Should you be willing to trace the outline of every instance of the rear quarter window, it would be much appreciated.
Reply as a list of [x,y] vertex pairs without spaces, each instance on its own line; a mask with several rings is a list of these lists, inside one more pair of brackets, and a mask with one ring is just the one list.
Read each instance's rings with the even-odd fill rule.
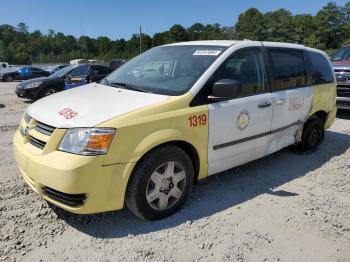
[[306,69],[302,50],[288,49],[284,48],[272,48],[268,50],[270,66],[271,71],[273,80],[273,90],[279,90],[288,89],[302,87],[306,86]]
[[330,83],[334,82],[334,78],[332,69],[327,59],[322,55],[318,53],[314,52],[308,52],[311,66],[312,82],[313,85]]

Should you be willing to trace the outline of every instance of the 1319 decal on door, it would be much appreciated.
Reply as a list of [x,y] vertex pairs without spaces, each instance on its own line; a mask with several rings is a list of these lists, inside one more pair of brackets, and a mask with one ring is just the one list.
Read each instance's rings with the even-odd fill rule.
[[199,115],[193,115],[188,118],[189,122],[189,126],[192,127],[202,126],[206,125],[207,121],[207,115],[205,114],[201,114]]

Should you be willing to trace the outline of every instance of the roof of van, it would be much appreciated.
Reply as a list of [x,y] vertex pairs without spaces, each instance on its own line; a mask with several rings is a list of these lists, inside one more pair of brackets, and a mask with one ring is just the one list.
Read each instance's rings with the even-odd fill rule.
[[247,43],[256,43],[258,44],[263,43],[264,46],[275,47],[279,47],[300,48],[305,48],[305,46],[299,44],[295,44],[279,42],[265,42],[246,40],[203,40],[201,41],[193,41],[183,42],[168,44],[166,46],[188,45],[201,45],[222,46],[231,46],[236,44]]

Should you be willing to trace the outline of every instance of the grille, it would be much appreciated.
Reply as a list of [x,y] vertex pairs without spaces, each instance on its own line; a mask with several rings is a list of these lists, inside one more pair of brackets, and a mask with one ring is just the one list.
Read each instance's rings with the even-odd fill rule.
[[70,206],[75,207],[83,205],[86,198],[86,195],[84,194],[69,194],[58,191],[53,189],[49,187],[43,187],[42,189],[44,194],[46,195],[52,199],[57,201],[63,204]]
[[30,144],[38,148],[43,149],[45,147],[46,143],[42,141],[31,136],[29,136],[29,140]]
[[350,102],[348,101],[339,101],[339,99],[336,103],[337,106],[345,106],[350,107]]
[[350,97],[350,88],[344,87],[338,87],[337,90],[337,96],[340,97]]
[[50,126],[40,122],[37,122],[36,127],[35,125],[35,130],[39,132],[48,136],[51,136],[53,132],[55,129],[55,127]]
[[350,72],[350,69],[334,69],[335,72]]

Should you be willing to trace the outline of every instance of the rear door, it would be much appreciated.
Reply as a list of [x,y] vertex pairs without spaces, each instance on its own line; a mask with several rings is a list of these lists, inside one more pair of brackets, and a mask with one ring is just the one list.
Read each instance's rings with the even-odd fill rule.
[[215,82],[221,79],[231,79],[241,82],[243,87],[240,96],[234,99],[230,99],[216,102],[216,98],[212,98],[209,108],[209,125],[208,174],[210,175],[239,165],[261,157],[265,155],[270,133],[269,135],[272,118],[272,97],[266,81],[264,66],[260,47],[242,49],[233,53],[219,68],[210,81],[208,89]]
[[308,85],[306,66],[303,50],[287,48],[267,48],[268,57],[271,75],[273,107],[273,114],[271,128],[272,137],[269,149],[270,154],[295,142],[297,129],[302,125],[309,113],[311,108],[312,96],[312,90],[311,83]]
[[71,82],[74,83],[80,83],[84,84],[88,82],[87,80],[89,73],[89,68],[90,68],[89,64],[82,64],[84,65],[80,65],[76,68],[70,73],[71,77]]

